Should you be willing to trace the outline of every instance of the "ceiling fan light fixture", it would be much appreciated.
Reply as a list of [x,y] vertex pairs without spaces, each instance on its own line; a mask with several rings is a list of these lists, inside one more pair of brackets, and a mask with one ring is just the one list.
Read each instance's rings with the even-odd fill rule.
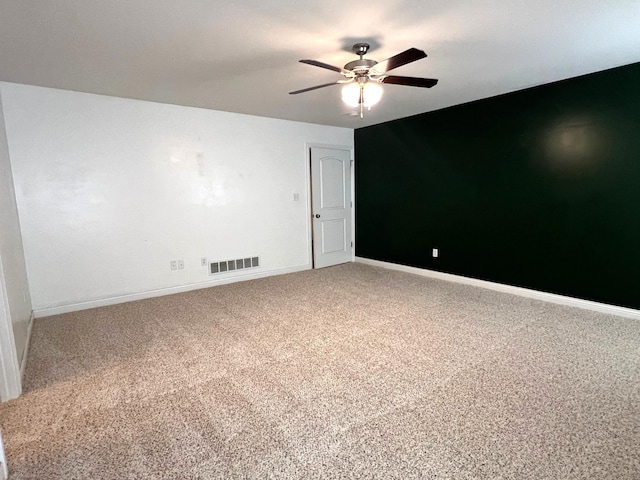
[[342,101],[351,107],[359,109],[360,118],[363,118],[364,108],[368,110],[380,101],[383,93],[382,83],[428,88],[433,87],[438,83],[438,79],[388,75],[389,71],[421,59],[428,56],[425,52],[416,48],[410,48],[381,62],[363,58],[369,49],[369,45],[365,43],[358,43],[353,46],[353,52],[358,55],[360,59],[349,62],[342,68],[311,59],[302,59],[300,62],[342,74],[345,79],[288,92],[293,95],[306,92],[338,84],[343,84],[342,93]]
[[343,86],[342,91],[342,99],[344,103],[352,107],[357,107],[362,104],[366,108],[370,108],[379,102],[383,93],[383,88],[378,82],[365,82],[367,83],[352,82]]

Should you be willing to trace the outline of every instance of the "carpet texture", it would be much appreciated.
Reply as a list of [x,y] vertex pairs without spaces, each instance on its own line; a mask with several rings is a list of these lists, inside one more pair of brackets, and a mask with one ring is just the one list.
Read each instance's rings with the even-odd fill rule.
[[323,478],[430,479],[640,479],[640,322],[357,264],[346,265],[256,280],[35,320],[22,398],[0,405],[11,479],[304,479]]

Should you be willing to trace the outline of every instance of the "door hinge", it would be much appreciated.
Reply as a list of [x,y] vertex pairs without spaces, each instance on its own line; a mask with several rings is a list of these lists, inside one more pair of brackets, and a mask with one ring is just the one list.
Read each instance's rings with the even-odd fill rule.
[[354,246],[354,242],[352,240],[351,242],[351,248],[355,247]]

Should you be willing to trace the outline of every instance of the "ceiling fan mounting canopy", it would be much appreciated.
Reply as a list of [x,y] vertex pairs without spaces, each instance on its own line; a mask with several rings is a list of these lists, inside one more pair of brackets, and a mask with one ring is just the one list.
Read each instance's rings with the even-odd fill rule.
[[367,53],[370,47],[371,46],[367,43],[357,43],[353,45],[352,49],[353,53],[362,57],[363,56]]

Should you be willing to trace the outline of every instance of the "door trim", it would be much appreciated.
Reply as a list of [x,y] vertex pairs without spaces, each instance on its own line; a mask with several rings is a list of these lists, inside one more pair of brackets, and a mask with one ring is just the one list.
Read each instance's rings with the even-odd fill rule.
[[18,397],[21,393],[22,389],[22,381],[15,344],[11,315],[10,315],[8,298],[6,293],[5,278],[0,257],[0,401],[4,402]]
[[351,202],[353,206],[351,209],[351,233],[353,245],[351,252],[351,262],[355,261],[355,171],[355,163],[354,146],[341,145],[310,142],[305,142],[305,156],[306,160],[305,164],[306,182],[307,212],[307,219],[306,223],[307,227],[308,249],[308,264],[310,269],[315,269],[313,254],[313,250],[312,195],[311,162],[311,148],[321,148],[348,151],[350,156],[351,182]]

